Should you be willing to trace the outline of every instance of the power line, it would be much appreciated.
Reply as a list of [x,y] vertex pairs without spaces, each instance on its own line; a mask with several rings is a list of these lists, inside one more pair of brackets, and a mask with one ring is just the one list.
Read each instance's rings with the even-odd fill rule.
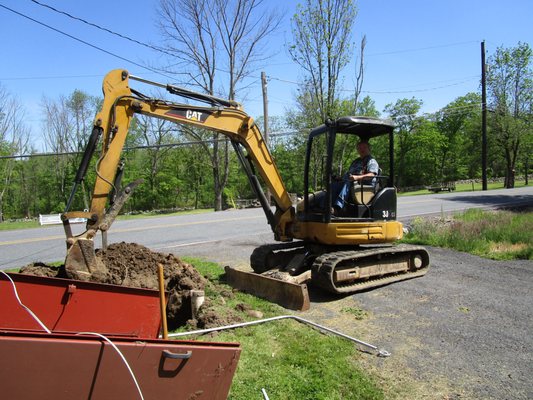
[[[101,74],[74,75],[50,76],[41,76],[19,77],[12,77],[4,78],[0,77],[0,81],[4,81],[27,80],[45,80],[64,79],[68,79],[91,78],[101,78],[106,75],[103,73]],[[157,72],[144,72],[145,75],[160,74]],[[131,75],[138,75],[138,73],[131,71],[129,71]]]
[[[465,80],[458,82],[446,85],[435,87],[420,89],[409,90],[389,91],[380,91],[362,90],[361,93],[374,94],[395,94],[412,93],[416,93],[427,92],[446,88],[456,86],[469,82],[474,81],[472,80],[480,78],[476,76]],[[269,76],[270,80],[276,80],[284,83],[288,83],[297,85],[301,85],[302,83]],[[355,89],[339,89],[340,92],[354,92]]]
[[[183,147],[204,144],[210,144],[218,142],[225,142],[227,138],[221,139],[213,139],[196,141],[192,141],[160,144],[148,145],[128,146],[123,148],[123,152],[131,151],[149,149],[157,149],[166,148]],[[16,159],[40,157],[62,156],[79,155],[83,154],[83,151],[68,151],[66,152],[50,152],[42,153],[24,154],[4,156],[0,156],[0,159]],[[300,133],[296,131],[288,131],[284,132],[278,132],[270,133],[269,137],[278,137],[294,135]],[[172,129],[173,132],[178,130]]]
[[130,37],[101,26],[97,24],[91,22],[58,9],[46,4],[40,2],[36,0],[31,0],[32,2],[41,6],[49,9],[55,12],[66,16],[74,20],[76,20],[93,27],[116,36],[129,41],[145,47],[158,52],[172,56],[174,56],[173,54],[162,49]]
[[165,77],[170,79],[174,79],[173,78],[154,69],[141,64],[111,52],[77,37],[53,27],[45,23],[28,16],[10,8],[0,3],[0,7],[1,7],[13,13],[47,28],[72,39],[88,46],[99,51],[111,56],[127,62]]
[[[138,40],[130,37],[126,35],[113,31],[107,28],[73,15],[71,14],[35,0],[29,0],[36,4],[54,11],[55,12],[66,16],[70,18],[81,22],[85,24],[121,38],[142,46],[161,53],[167,55],[171,57],[176,57],[176,55],[162,48],[158,47],[152,45]],[[215,68],[216,71],[226,73],[230,73],[230,71],[219,68]],[[255,76],[249,75],[248,77],[256,79],[260,78],[259,76]],[[167,75],[161,74],[165,77]],[[159,68],[158,71],[162,71]]]
[[429,50],[450,47],[454,47],[469,44],[475,43],[479,43],[479,40],[473,40],[469,41],[439,45],[430,46],[411,49],[394,50],[392,51],[377,53],[369,54],[366,56],[377,56],[386,55],[399,54],[413,52],[424,51]]
[[[413,93],[417,93],[426,92],[443,89],[446,88],[460,85],[465,83],[470,82],[475,79],[471,78],[463,81],[447,85],[440,86],[436,87],[421,89],[410,90],[398,91],[368,91],[362,90],[361,92],[363,93],[374,94],[394,94]],[[353,92],[353,90],[350,90],[342,89],[340,90],[345,92],[348,91]]]

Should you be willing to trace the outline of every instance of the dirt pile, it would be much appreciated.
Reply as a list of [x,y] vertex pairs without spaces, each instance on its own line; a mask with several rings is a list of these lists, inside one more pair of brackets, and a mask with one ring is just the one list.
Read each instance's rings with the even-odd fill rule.
[[[152,289],[158,289],[158,264],[162,264],[164,268],[165,288],[169,294],[167,306],[168,329],[173,330],[185,324],[191,317],[191,308],[189,294],[189,290],[204,290],[206,281],[194,267],[171,254],[158,253],[138,244],[121,242],[112,244],[105,250],[97,250],[96,254],[106,265],[108,272],[104,278],[98,280],[97,282],[132,287]],[[21,269],[21,273],[43,276],[60,277],[66,277],[64,267],[53,267],[40,263],[35,263]]]

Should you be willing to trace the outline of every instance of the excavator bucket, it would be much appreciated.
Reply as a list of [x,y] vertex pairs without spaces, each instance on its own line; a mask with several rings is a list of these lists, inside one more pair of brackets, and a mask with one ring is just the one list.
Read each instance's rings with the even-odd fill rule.
[[[86,237],[73,237],[68,220],[68,213],[65,213],[63,222],[67,236],[67,255],[65,261],[65,268],[68,278],[73,279],[87,281],[98,281],[104,278],[108,272],[107,268],[101,260],[95,254],[94,242],[92,238],[94,233],[89,235],[87,230]],[[103,248],[107,247],[107,232],[115,220],[123,206],[132,194],[135,188],[143,182],[141,178],[124,187],[116,196],[114,202],[107,211],[98,227],[103,234]]]
[[278,304],[285,308],[300,311],[307,311],[310,307],[310,303],[307,285],[304,283],[299,284],[251,272],[239,270],[226,266],[225,269],[225,275],[227,283],[234,288]]
[[79,239],[76,240],[72,246],[67,251],[67,256],[65,262],[65,267],[68,278],[85,281],[98,280],[105,277],[107,273],[107,269],[101,260],[95,255],[94,244],[92,239]]

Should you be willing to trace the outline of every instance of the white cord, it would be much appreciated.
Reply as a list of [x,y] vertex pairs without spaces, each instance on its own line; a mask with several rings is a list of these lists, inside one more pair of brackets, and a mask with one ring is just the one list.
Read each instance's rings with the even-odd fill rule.
[[15,283],[14,282],[10,276],[6,273],[4,271],[0,270],[0,272],[8,278],[12,285],[13,290],[16,298],[21,307],[25,309],[32,317],[48,334],[52,333],[36,315],[27,306],[22,303],[18,294]]
[[92,332],[80,332],[75,335],[93,335],[99,337],[109,343],[115,350],[121,358],[128,370],[135,384],[141,400],[144,400],[144,398],[141,390],[137,380],[131,368],[126,359],[122,353],[119,349],[110,339],[103,335],[98,333]]

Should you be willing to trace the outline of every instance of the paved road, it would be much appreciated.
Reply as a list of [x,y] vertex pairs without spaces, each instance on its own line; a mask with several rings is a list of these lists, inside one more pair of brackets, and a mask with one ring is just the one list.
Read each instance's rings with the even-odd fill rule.
[[[243,253],[239,248],[251,241],[262,243],[273,242],[272,234],[261,209],[246,209],[204,214],[173,216],[166,216],[143,219],[116,221],[109,233],[109,242],[137,242],[157,251],[169,252],[203,257],[223,263],[247,262],[249,254],[235,255]],[[444,193],[420,196],[398,197],[398,209],[399,219],[404,221],[418,215],[426,215],[452,212],[474,207],[490,208],[506,204],[533,204],[533,187],[508,190],[504,189],[484,192]],[[65,257],[64,233],[61,226],[49,226],[34,229],[0,232],[0,269],[14,268],[36,261],[49,262],[61,260]],[[81,231],[82,225],[76,227]]]

